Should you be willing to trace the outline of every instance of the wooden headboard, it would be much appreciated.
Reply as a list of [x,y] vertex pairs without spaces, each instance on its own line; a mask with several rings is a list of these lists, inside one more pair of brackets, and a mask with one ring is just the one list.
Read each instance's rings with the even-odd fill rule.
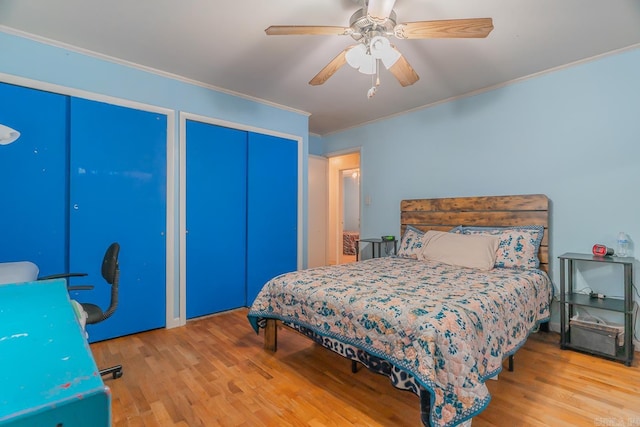
[[544,194],[529,195],[495,196],[405,200],[401,201],[401,231],[403,235],[407,224],[424,231],[432,230],[447,231],[459,225],[468,226],[507,226],[540,225],[545,227],[544,236],[539,250],[540,268],[549,273],[549,200]]

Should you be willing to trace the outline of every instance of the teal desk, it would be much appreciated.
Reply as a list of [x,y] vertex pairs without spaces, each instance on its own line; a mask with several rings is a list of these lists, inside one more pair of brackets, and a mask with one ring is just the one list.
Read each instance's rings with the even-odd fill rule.
[[111,396],[108,388],[104,385],[84,334],[69,299],[65,280],[59,280],[0,285],[0,427],[64,427],[111,426]]

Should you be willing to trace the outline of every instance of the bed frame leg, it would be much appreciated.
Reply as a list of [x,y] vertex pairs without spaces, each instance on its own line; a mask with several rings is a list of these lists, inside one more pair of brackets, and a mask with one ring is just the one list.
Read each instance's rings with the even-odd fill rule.
[[268,351],[277,352],[277,327],[275,319],[267,319],[266,321],[265,332],[264,349]]
[[514,362],[513,355],[510,355],[508,359],[508,370],[509,372],[513,372],[514,370]]

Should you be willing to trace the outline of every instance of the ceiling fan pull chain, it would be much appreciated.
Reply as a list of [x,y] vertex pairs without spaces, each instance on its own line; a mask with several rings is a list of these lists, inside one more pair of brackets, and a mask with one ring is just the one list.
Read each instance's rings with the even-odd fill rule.
[[380,85],[379,72],[379,59],[374,59],[375,61],[375,73],[371,74],[371,79],[372,85],[370,89],[368,90],[367,95],[368,99],[370,99],[375,95],[377,91],[377,87]]
[[377,90],[377,88],[375,84],[375,74],[371,74],[371,87],[367,92],[367,98],[370,99],[376,94]]

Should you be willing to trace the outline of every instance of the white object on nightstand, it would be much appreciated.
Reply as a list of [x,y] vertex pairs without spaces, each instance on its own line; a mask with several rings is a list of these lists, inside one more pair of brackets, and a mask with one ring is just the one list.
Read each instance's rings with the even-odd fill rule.
[[618,235],[617,243],[617,247],[615,253],[616,256],[624,257],[628,256],[628,246],[629,246],[627,233],[621,232]]

